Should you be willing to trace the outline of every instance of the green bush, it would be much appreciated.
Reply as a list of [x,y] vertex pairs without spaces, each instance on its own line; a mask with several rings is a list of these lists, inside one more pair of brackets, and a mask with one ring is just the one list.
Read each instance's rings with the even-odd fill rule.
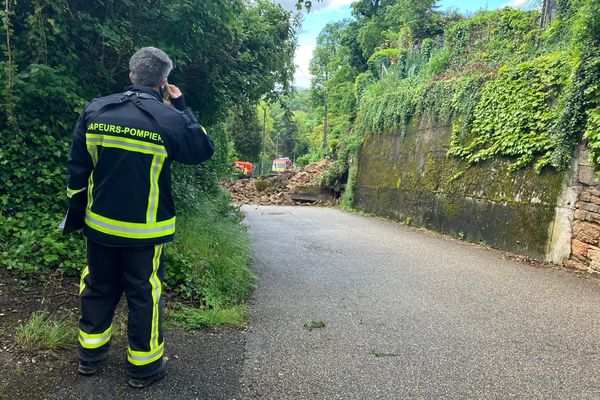
[[166,279],[167,286],[180,295],[191,305],[214,307],[226,307],[241,303],[253,287],[253,274],[249,267],[250,259],[250,241],[245,228],[241,225],[242,215],[238,209],[230,204],[228,196],[221,192],[217,195],[206,196],[200,199],[194,212],[178,218],[176,237],[172,245],[167,246],[165,251]]

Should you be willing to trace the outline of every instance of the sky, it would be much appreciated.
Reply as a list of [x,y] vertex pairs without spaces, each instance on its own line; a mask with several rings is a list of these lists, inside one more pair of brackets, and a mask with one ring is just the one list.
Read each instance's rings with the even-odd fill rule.
[[[298,46],[295,56],[296,71],[294,85],[298,87],[306,88],[310,86],[310,80],[309,65],[316,42],[317,36],[327,23],[342,20],[346,18],[351,18],[351,3],[355,0],[323,0],[320,2],[313,1],[313,6],[310,12],[305,14],[303,20],[302,27],[298,29]],[[482,9],[486,9],[491,10],[507,6],[518,7],[526,3],[526,0],[439,0],[438,5],[443,9],[456,9],[466,14],[473,13]],[[274,0],[289,10],[295,10],[296,0]]]

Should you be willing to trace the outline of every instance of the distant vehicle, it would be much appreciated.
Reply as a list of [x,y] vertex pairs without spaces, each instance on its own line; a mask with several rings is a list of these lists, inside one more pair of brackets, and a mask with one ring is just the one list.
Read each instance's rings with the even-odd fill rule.
[[245,178],[249,178],[252,176],[254,167],[252,163],[244,161],[236,161],[234,164],[238,171],[238,176]]
[[293,165],[292,166],[292,161],[287,157],[283,158],[278,158],[273,160],[272,169],[272,171],[278,173],[282,173],[292,171]]

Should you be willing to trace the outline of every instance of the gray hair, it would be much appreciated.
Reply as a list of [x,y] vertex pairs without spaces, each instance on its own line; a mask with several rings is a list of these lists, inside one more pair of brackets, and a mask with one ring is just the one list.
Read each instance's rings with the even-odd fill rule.
[[133,83],[138,85],[154,87],[159,85],[162,79],[167,78],[173,67],[173,62],[166,53],[159,49],[154,47],[143,47],[136,52],[130,59],[129,64],[131,79]]

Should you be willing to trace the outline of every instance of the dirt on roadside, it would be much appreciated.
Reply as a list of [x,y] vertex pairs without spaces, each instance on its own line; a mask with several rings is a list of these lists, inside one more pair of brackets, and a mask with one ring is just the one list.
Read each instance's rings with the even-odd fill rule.
[[126,300],[122,299],[113,321],[114,332],[109,357],[102,363],[97,374],[91,377],[84,377],[77,373],[77,339],[67,348],[54,351],[42,351],[24,352],[15,345],[15,334],[18,328],[36,312],[45,312],[53,319],[60,319],[76,328],[79,315],[79,279],[55,274],[45,274],[43,280],[22,279],[0,267],[0,400],[87,399],[113,398],[120,399],[230,399],[238,388],[244,356],[245,331],[230,328],[206,329],[191,332],[175,329],[165,329],[165,357],[168,363],[168,377],[146,389],[140,390],[129,388],[126,383],[126,362],[127,340],[126,333],[127,315]]

